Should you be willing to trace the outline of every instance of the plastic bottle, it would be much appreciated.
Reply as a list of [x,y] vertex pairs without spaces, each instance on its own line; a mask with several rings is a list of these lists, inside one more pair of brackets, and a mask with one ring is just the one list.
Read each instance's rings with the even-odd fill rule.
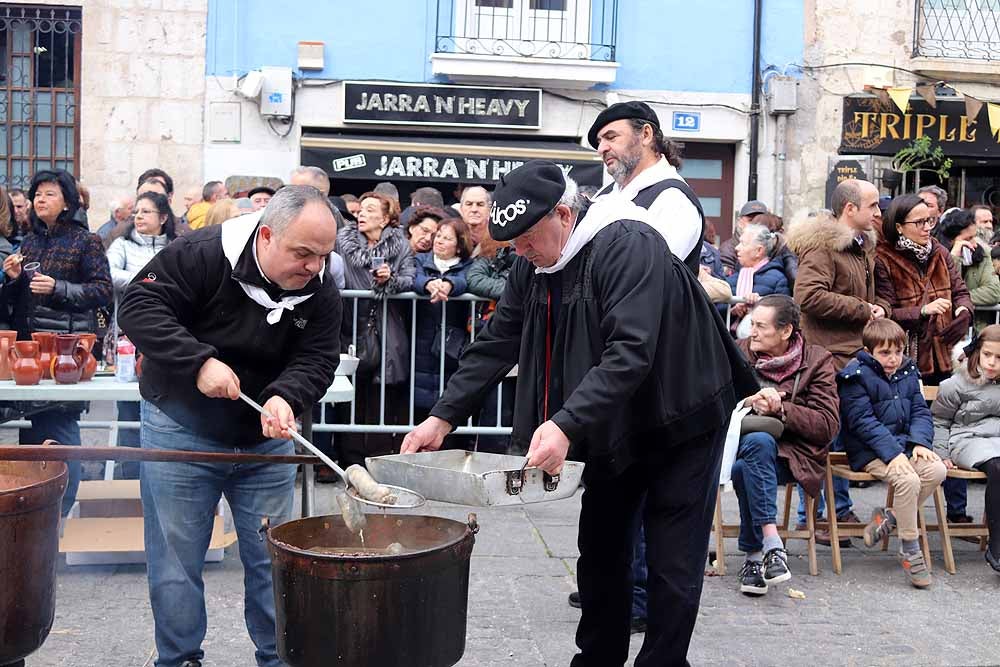
[[136,358],[136,350],[134,345],[125,335],[118,339],[117,348],[117,358],[115,370],[116,379],[121,382],[133,382],[137,380],[135,364]]

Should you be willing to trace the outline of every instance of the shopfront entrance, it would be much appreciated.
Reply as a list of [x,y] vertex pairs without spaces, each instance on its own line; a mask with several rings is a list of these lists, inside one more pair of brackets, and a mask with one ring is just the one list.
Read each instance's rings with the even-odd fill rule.
[[441,191],[446,204],[455,202],[462,188],[471,185],[484,185],[491,190],[503,175],[531,159],[552,160],[580,185],[601,186],[603,165],[597,153],[572,142],[497,139],[479,136],[445,137],[434,135],[383,135],[307,132],[301,140],[301,164],[322,167],[331,177],[331,194],[360,194],[372,189],[379,182],[388,181],[397,186],[403,207],[409,203],[409,194],[419,187],[430,186]]

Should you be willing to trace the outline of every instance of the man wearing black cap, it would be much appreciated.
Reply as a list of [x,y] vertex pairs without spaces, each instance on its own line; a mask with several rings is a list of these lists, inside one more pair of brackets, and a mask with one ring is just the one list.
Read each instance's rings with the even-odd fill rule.
[[275,193],[274,189],[267,186],[257,186],[249,191],[247,196],[250,200],[254,212],[264,209]]
[[[581,652],[572,660],[573,667],[622,665],[628,656],[632,558],[637,522],[644,519],[648,546],[650,609],[646,638],[635,664],[640,667],[683,664],[697,615],[720,465],[723,438],[736,395],[752,394],[748,368],[694,275],[668,250],[663,227],[644,210],[621,197],[604,197],[588,205],[556,164],[533,160],[505,175],[495,193],[488,230],[496,241],[510,241],[518,255],[492,319],[463,355],[459,367],[429,417],[404,439],[403,453],[439,449],[444,436],[476,410],[490,391],[517,363],[518,372],[512,441],[528,449],[528,465],[558,475],[567,457],[587,462],[579,532],[578,582],[583,606],[576,639]],[[646,497],[642,518],[638,508]]]
[[704,228],[704,219],[701,205],[694,193],[677,171],[681,164],[679,150],[676,144],[663,136],[657,115],[647,104],[638,101],[615,103],[600,113],[588,132],[589,143],[599,152],[614,183],[601,190],[596,197],[619,192],[637,205],[648,210],[652,218],[665,221],[666,239],[671,251],[683,261],[697,275]]

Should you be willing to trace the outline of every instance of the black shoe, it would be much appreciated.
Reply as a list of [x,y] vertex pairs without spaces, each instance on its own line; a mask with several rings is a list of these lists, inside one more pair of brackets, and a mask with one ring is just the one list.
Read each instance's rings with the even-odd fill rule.
[[192,659],[186,661],[181,664],[181,667],[202,667],[202,662],[199,660]]
[[791,574],[787,566],[787,553],[782,547],[769,550],[764,556],[763,563],[763,579],[766,585],[771,585],[786,581],[791,578]]
[[762,573],[762,563],[756,561],[746,560],[739,574],[740,586],[740,591],[745,594],[749,595],[760,596],[767,593],[768,587]]
[[985,552],[985,559],[992,569],[1000,574],[1000,560],[994,555],[988,546]]
[[645,618],[633,617],[630,623],[630,634],[642,634],[646,632],[647,628],[647,621]]
[[581,604],[580,595],[578,591],[569,594],[568,598],[568,602],[571,607],[576,608],[581,608]]

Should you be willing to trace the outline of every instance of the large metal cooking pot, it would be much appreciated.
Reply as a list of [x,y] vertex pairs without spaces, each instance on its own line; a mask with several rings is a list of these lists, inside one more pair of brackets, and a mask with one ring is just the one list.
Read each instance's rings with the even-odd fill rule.
[[0,461],[0,665],[22,664],[23,659],[41,646],[48,635],[54,619],[56,566],[61,500],[67,484],[67,465],[61,462]]
[[[366,548],[382,551],[394,543],[404,548],[403,554],[363,555],[359,537],[348,530],[340,516],[324,516],[291,521],[268,530],[268,543],[271,554],[277,618],[277,643],[279,656],[291,667],[332,667],[336,666],[397,667],[449,667],[457,663],[465,652],[469,567],[477,527],[473,516],[468,524],[439,517],[368,514],[364,535]],[[341,548],[345,553],[330,553]]]

